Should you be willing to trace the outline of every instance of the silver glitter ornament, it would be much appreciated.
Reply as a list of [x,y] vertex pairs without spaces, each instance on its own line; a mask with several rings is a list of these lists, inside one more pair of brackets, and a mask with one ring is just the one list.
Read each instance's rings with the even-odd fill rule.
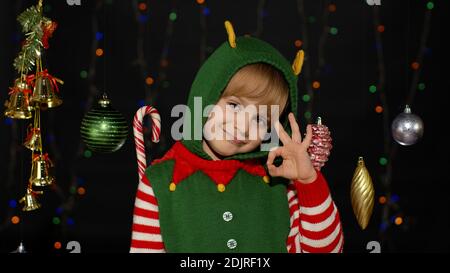
[[412,145],[418,142],[422,136],[424,131],[424,125],[422,119],[418,116],[412,113],[410,107],[406,105],[404,112],[399,114],[394,120],[391,127],[392,135],[395,141],[400,144],[406,146]]

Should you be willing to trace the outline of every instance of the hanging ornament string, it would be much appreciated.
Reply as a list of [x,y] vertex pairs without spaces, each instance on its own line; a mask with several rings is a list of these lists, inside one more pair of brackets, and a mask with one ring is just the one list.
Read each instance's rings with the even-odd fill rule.
[[321,72],[326,64],[324,51],[327,39],[330,33],[337,34],[337,28],[329,26],[328,20],[330,13],[334,13],[336,10],[336,5],[332,4],[328,1],[324,1],[324,9],[322,15],[322,30],[318,44],[318,54],[317,58],[318,62],[314,72],[312,72],[312,65],[310,59],[309,60],[310,55],[309,51],[310,45],[309,37],[307,27],[308,29],[308,20],[313,21],[312,17],[306,17],[305,6],[305,0],[297,0],[297,11],[302,21],[301,34],[302,39],[294,41],[297,48],[302,48],[305,52],[305,62],[303,65],[303,70],[302,74],[305,84],[306,93],[303,97],[303,101],[307,103],[304,116],[308,124],[311,123],[314,103],[315,90],[317,91],[320,87],[320,80]]
[[205,61],[207,52],[207,23],[206,17],[209,15],[209,9],[206,5],[206,1],[197,1],[197,3],[199,3],[200,26],[201,30],[200,43],[200,48],[199,63],[200,65]]
[[25,64],[25,57],[24,59],[25,53],[23,53],[22,56],[22,61],[20,67],[19,73],[20,75],[20,79],[24,79],[26,78],[24,66]]
[[426,45],[427,43],[430,30],[431,26],[431,21],[433,5],[427,2],[427,9],[425,13],[422,32],[420,40],[420,43],[417,55],[415,61],[411,65],[414,70],[414,72],[410,86],[409,94],[406,100],[406,105],[412,106],[414,101],[415,96],[417,92],[420,73],[422,70],[425,55],[427,51]]
[[144,90],[145,100],[147,102],[151,101],[152,92],[151,87],[153,83],[154,79],[150,76],[148,62],[147,64],[146,49],[150,47],[146,45],[145,41],[152,38],[147,35],[148,29],[149,12],[148,1],[140,1],[138,4],[138,0],[133,0],[132,4],[135,14],[135,18],[138,30],[137,33],[136,59],[133,61],[133,65],[138,66],[140,70],[141,82]]
[[102,92],[104,93],[110,90],[107,87],[108,83],[106,75],[107,75],[107,67],[108,69],[107,62],[108,58],[110,51],[109,53],[108,39],[107,34],[108,30],[107,25],[108,27],[107,16],[107,6],[103,4],[103,30],[104,28],[103,35],[103,53],[101,56],[103,60],[103,82],[102,80],[103,85],[102,86],[103,90]]
[[257,20],[256,25],[256,29],[253,33],[252,35],[258,38],[262,35],[264,26],[264,21],[265,13],[264,9],[266,2],[266,0],[259,0],[257,6],[256,14]]

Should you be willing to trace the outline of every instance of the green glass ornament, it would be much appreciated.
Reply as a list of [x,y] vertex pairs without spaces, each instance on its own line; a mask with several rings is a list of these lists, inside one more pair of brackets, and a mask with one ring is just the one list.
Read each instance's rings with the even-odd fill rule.
[[102,98],[98,101],[98,105],[86,114],[83,119],[81,125],[81,136],[88,149],[95,152],[102,153],[111,153],[120,149],[125,142],[128,134],[128,126],[125,119],[121,113],[111,107],[111,102],[107,97],[105,93]]

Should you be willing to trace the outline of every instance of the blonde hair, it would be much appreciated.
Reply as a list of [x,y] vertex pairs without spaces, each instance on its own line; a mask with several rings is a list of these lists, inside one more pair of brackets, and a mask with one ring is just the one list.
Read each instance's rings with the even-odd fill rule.
[[265,63],[254,63],[243,67],[236,72],[231,79],[223,92],[222,97],[234,96],[239,97],[243,97],[257,100],[259,105],[268,105],[269,112],[270,114],[270,105],[279,105],[280,116],[286,107],[289,95],[289,86],[281,72],[277,69],[270,65]]

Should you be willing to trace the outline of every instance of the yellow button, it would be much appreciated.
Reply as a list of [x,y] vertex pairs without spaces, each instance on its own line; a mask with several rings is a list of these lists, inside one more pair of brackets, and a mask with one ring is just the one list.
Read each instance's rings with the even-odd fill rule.
[[219,184],[218,183],[217,188],[219,192],[224,192],[225,190],[225,185],[223,184]]
[[174,191],[176,190],[176,184],[172,182],[171,184],[170,182],[169,189],[169,190],[173,192]]
[[263,180],[265,183],[269,183],[270,181],[269,176],[263,176]]

